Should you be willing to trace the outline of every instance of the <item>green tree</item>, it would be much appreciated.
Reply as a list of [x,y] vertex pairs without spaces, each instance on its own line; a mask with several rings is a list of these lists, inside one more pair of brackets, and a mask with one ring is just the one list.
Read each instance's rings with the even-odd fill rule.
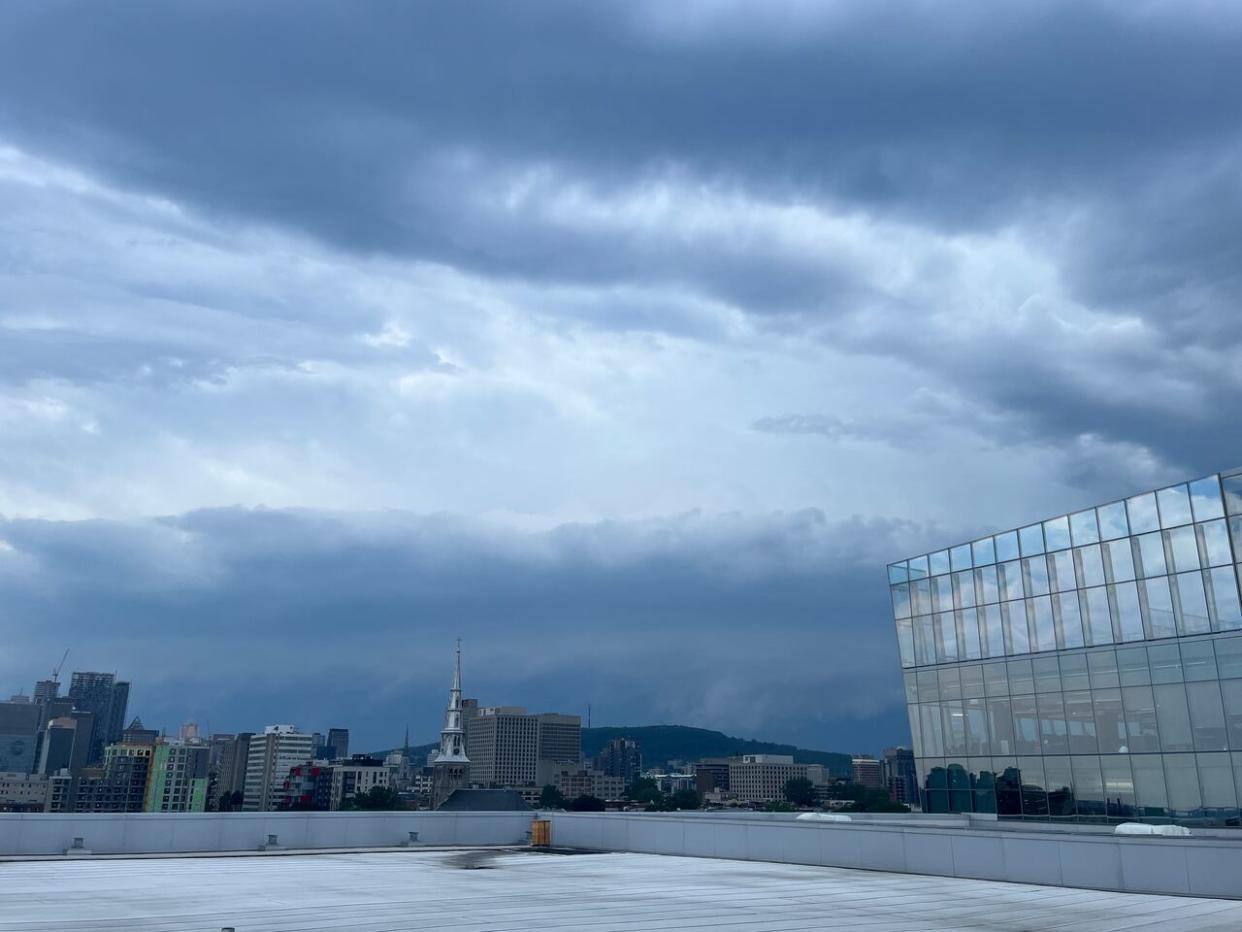
[[813,806],[816,801],[815,787],[810,780],[802,777],[795,777],[786,781],[783,788],[784,799],[796,806],[806,807]]
[[663,795],[654,779],[639,777],[627,788],[626,795],[628,799],[640,803],[650,803],[662,799]]
[[366,793],[354,795],[349,801],[346,808],[353,810],[392,811],[406,809],[405,803],[396,790],[389,787],[375,786]]
[[564,795],[553,785],[549,784],[544,786],[541,792],[539,803],[540,807],[544,809],[564,809],[566,805],[566,801]]
[[676,810],[696,810],[700,808],[702,801],[700,795],[696,790],[687,788],[673,793],[669,799],[670,808]]
[[771,812],[791,812],[796,811],[794,805],[787,801],[783,800],[774,800],[767,803],[764,807],[764,811]]
[[569,811],[577,811],[581,812],[585,811],[596,812],[605,811],[606,807],[605,802],[597,797],[589,795],[580,795],[570,802],[567,807]]

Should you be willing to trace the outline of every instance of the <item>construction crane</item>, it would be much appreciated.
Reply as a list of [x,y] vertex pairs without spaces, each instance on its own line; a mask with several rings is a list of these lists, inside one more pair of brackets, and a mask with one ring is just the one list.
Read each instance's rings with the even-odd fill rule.
[[57,666],[52,670],[52,681],[58,683],[60,673],[64,666],[71,649],[67,648]]

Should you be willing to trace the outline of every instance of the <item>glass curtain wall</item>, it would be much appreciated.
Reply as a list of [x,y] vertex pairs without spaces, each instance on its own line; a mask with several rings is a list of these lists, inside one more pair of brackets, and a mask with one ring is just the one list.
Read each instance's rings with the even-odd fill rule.
[[1242,602],[1238,597],[1242,554],[1242,469],[1115,501],[889,565],[889,581],[924,809],[934,812],[978,811],[1014,818],[1102,821],[1135,819],[1238,826],[1242,789]]

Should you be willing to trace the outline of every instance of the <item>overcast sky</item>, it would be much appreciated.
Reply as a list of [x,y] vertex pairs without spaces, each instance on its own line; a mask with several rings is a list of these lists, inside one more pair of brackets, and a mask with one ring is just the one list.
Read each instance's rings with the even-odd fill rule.
[[795,2],[62,3],[0,4],[0,694],[29,689],[70,646],[70,668],[114,670],[134,681],[132,712],[170,731],[188,717],[214,730],[349,725],[360,748],[430,740],[439,729],[454,636],[465,639],[467,693],[489,702],[576,713],[592,702],[597,724],[685,723],[841,751],[908,741],[883,569],[888,560],[1242,461],[1238,408],[1242,322],[1242,5],[1226,2]]

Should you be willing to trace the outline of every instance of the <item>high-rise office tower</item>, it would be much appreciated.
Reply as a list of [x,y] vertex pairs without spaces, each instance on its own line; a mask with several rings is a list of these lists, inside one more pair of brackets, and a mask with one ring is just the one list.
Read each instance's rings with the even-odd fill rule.
[[75,709],[90,712],[94,715],[94,730],[91,743],[90,762],[95,763],[103,759],[105,746],[119,741],[122,735],[129,694],[129,682],[116,680],[115,674],[94,672],[73,672],[68,696],[73,700]]
[[35,685],[33,696],[34,703],[45,703],[59,697],[59,692],[60,684],[58,680],[53,679],[51,680],[40,680]]
[[853,783],[866,787],[878,789],[883,787],[882,767],[880,761],[868,756],[853,757],[851,769]]
[[11,702],[0,702],[0,772],[29,773],[34,769],[36,761],[36,748],[41,722],[41,706],[30,702]]
[[218,806],[221,799],[236,793],[245,794],[250,744],[254,734],[247,732],[242,732],[224,741],[219,751],[214,790],[214,805]]
[[298,732],[293,725],[273,725],[266,727],[263,734],[255,734],[250,738],[247,756],[243,809],[247,811],[267,811],[273,808],[293,766],[312,761],[314,752],[312,734]]
[[1145,820],[1237,825],[1242,784],[1242,615],[1237,574],[1242,553],[1242,468],[1091,507],[890,564],[889,577],[923,809],[930,812],[993,812],[1004,818],[1092,821]]
[[331,759],[338,760],[349,759],[349,730],[345,728],[329,728],[326,741],[326,747],[331,749]]
[[882,757],[884,783],[894,801],[909,804],[917,804],[918,800],[916,767],[913,750],[902,747],[891,747],[884,750]]
[[[595,766],[601,772],[607,775],[623,779],[625,786],[629,787],[642,772],[642,755],[639,742],[633,738],[619,737],[610,740],[595,759]],[[724,771],[727,778],[727,765]]]

